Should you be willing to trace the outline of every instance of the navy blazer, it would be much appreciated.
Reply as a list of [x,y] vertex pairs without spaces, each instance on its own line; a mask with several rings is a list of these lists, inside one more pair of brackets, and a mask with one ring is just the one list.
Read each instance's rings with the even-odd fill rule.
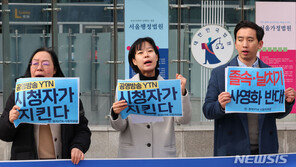
[[[218,96],[220,93],[225,91],[225,68],[228,66],[238,66],[237,56],[228,63],[224,65],[218,67],[212,70],[210,78],[204,105],[203,106],[203,112],[206,118],[215,120],[214,143],[214,155],[217,156],[240,155],[250,155],[250,145],[247,114],[241,113],[225,114],[220,105],[218,101]],[[258,140],[259,146],[259,154],[265,154],[278,153],[278,140],[276,122],[276,118],[283,118],[291,112],[295,100],[291,103],[285,103],[285,113],[265,114],[259,114],[258,120],[259,122],[258,126],[259,132]],[[259,59],[259,68],[265,68],[270,67]]]

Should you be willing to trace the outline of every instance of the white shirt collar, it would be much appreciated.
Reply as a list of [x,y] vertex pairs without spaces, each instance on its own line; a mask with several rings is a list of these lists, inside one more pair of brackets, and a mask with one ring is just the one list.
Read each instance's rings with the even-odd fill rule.
[[[240,61],[238,57],[237,58],[239,67],[248,67],[248,66],[244,64],[244,63]],[[253,67],[258,68],[259,66],[259,64],[258,57],[252,66]]]

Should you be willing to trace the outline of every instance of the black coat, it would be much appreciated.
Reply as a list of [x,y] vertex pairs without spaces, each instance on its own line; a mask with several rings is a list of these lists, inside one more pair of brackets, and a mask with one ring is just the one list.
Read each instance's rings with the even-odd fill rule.
[[[38,159],[37,150],[34,135],[34,125],[25,123],[20,124],[16,129],[13,124],[9,122],[9,113],[12,108],[15,104],[14,97],[14,91],[9,97],[6,103],[5,108],[0,118],[0,139],[8,142],[12,142],[11,153],[11,160],[27,160]],[[83,106],[80,99],[79,109],[79,113],[80,117],[79,120],[79,124],[62,124],[61,127],[62,154],[62,157],[56,157],[58,158],[67,159],[71,159],[71,148],[78,148],[84,153],[87,151],[90,145],[90,141],[91,133],[88,127],[88,121],[84,115],[84,111]]]

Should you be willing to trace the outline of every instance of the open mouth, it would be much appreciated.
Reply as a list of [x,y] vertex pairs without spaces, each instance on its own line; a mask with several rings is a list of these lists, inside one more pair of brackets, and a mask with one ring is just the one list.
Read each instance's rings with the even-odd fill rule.
[[34,77],[45,77],[42,75],[37,75]]
[[250,52],[248,51],[242,51],[244,54],[248,54]]
[[152,63],[152,61],[145,61],[144,64],[148,64]]

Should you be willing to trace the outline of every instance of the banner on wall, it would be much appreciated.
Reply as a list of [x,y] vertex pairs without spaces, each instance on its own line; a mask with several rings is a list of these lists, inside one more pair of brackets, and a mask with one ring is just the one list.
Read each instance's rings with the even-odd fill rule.
[[148,0],[150,1],[142,0],[125,0],[125,79],[131,78],[135,73],[129,65],[128,57],[128,53],[131,46],[138,38],[150,37],[154,40],[156,45],[159,49],[159,68],[160,74],[164,79],[168,79],[168,0]]
[[77,167],[75,166],[84,167],[103,167],[118,166],[119,163],[120,166],[129,167],[178,167],[182,166],[191,167],[201,166],[212,167],[222,166],[221,165],[229,167],[268,167],[272,166],[281,167],[294,167],[296,164],[296,154],[277,154],[269,155],[265,154],[263,155],[251,155],[233,156],[221,157],[217,157],[189,158],[177,158],[147,159],[149,158],[143,159],[101,159],[85,160],[81,160],[78,165],[74,165],[70,160],[47,160],[39,161],[41,160],[31,161],[0,161],[0,167],[54,167]]
[[231,102],[226,104],[225,113],[270,113],[285,112],[285,94],[284,96],[285,89],[284,76],[282,68],[265,68],[231,67],[227,67],[225,70],[226,91],[230,93],[231,97]]
[[122,118],[126,119],[129,114],[133,114],[151,116],[182,116],[181,90],[181,86],[180,80],[171,80],[149,81],[130,81],[118,80],[117,94],[118,100],[124,100],[128,103],[128,107],[120,113]]
[[[296,87],[296,30],[296,2],[256,2],[256,23],[264,29],[265,34],[263,40],[264,44],[262,49],[259,53],[260,59],[269,65],[273,67],[282,67],[284,71],[285,79],[285,84],[286,88],[291,87],[295,89]],[[291,113],[296,113],[296,109],[294,105]]]
[[20,107],[20,115],[18,119],[13,122],[16,128],[20,123],[47,124],[49,123],[52,124],[79,124],[79,78],[59,78],[55,77],[53,78],[22,78],[17,80],[15,90],[15,104]]

